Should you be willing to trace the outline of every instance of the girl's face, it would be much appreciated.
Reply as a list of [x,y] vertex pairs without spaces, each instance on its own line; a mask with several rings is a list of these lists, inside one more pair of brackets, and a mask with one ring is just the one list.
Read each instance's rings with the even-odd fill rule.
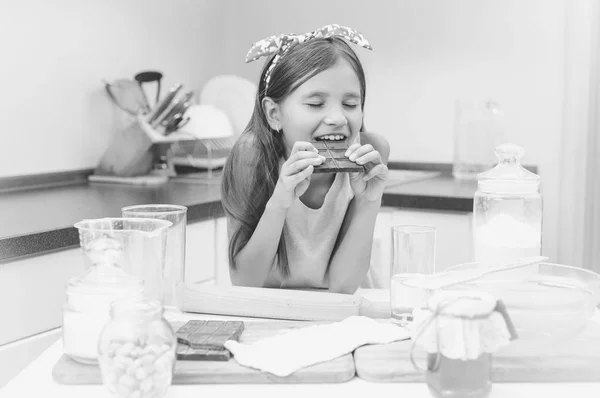
[[361,109],[361,99],[360,82],[355,72],[347,61],[340,58],[334,66],[316,75],[301,85],[279,104],[279,118],[288,158],[295,141],[312,141],[320,137],[328,136],[336,139],[343,138],[349,143],[354,142],[358,135],[363,119],[363,113]]

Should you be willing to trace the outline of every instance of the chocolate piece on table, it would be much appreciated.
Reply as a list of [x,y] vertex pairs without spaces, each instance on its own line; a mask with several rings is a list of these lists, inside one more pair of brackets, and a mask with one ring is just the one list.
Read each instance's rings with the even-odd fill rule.
[[312,144],[318,150],[319,154],[325,157],[327,159],[320,165],[314,166],[314,170],[313,173],[326,173],[333,172],[331,173],[344,172],[359,172],[364,170],[364,167],[355,163],[345,156],[345,153],[349,146],[345,141],[313,141]]
[[203,326],[207,321],[203,320],[191,320],[177,330],[176,334],[178,342],[189,345],[189,335],[195,332],[199,328]]
[[[239,341],[239,338],[244,329],[244,323],[240,321],[190,321],[177,330],[178,342],[184,344],[194,350],[206,350],[210,351],[219,350],[225,350],[224,343],[229,340]],[[194,353],[197,356],[202,354]]]
[[227,361],[231,359],[231,353],[226,349],[215,350],[203,349],[194,349],[184,344],[178,344],[176,351],[177,360],[183,360],[206,361]]

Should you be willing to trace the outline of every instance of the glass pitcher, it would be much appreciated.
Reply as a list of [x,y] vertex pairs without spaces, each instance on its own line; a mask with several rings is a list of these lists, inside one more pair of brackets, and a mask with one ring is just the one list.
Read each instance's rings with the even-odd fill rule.
[[[163,294],[162,290],[163,274],[165,263],[167,235],[167,229],[172,225],[171,221],[154,219],[136,218],[104,218],[84,220],[75,224],[79,231],[80,245],[86,254],[89,248],[98,238],[110,238],[119,243],[123,251],[122,255],[115,259],[117,266],[128,274],[141,279],[144,285],[144,297],[149,300],[157,300],[162,303]],[[91,262],[90,257],[86,255],[86,265],[89,269]]]
[[456,100],[455,105],[454,146],[453,177],[460,180],[475,180],[478,174],[485,171],[494,166],[494,157],[493,150],[495,146],[504,142],[505,119],[504,112],[498,103],[491,100],[480,101],[470,100]]
[[141,279],[129,275],[119,267],[118,263],[123,254],[123,246],[116,240],[109,237],[100,237],[87,241],[84,250],[86,256],[92,265],[83,275],[71,278],[68,282],[66,289],[66,299],[63,306],[63,350],[66,355],[79,362],[86,363],[95,363],[97,359],[97,346],[100,333],[109,318],[109,309],[112,301],[124,298],[136,298],[141,299],[143,295],[143,284]]
[[473,233],[474,260],[485,265],[504,263],[524,257],[541,255],[542,233],[542,197],[539,190],[540,184],[540,177],[522,167],[520,161],[524,153],[523,147],[512,144],[503,144],[496,147],[495,153],[498,159],[498,164],[492,169],[477,176],[478,188],[474,196]]

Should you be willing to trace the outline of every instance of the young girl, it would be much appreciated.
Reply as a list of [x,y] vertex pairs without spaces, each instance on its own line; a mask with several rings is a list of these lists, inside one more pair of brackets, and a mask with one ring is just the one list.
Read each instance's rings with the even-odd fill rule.
[[[291,35],[273,36],[255,44],[249,53],[250,62],[264,55],[270,55],[261,73],[253,114],[248,125],[233,148],[224,168],[222,187],[222,202],[228,219],[230,275],[233,285],[287,288],[327,288],[332,292],[353,294],[363,282],[369,269],[374,227],[388,173],[387,164],[389,145],[382,136],[364,130],[363,115],[366,88],[364,71],[358,57],[344,39],[370,49],[369,43],[358,33],[349,28],[331,25],[300,36]],[[364,167],[364,172],[348,173],[313,173],[314,167],[321,164],[324,159],[310,141],[320,140],[346,140],[350,146],[346,153],[349,159]]]

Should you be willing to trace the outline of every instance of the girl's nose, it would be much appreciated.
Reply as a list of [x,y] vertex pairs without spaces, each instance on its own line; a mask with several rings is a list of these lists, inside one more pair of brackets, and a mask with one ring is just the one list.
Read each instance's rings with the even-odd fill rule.
[[329,125],[343,126],[343,125],[347,124],[347,119],[345,115],[341,109],[337,108],[331,110],[327,115],[324,120],[325,123]]

